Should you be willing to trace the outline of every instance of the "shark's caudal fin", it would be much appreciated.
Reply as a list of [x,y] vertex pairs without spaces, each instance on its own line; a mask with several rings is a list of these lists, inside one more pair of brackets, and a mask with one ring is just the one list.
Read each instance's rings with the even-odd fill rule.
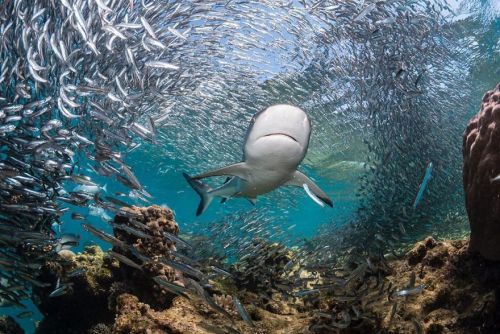
[[200,197],[200,203],[197,209],[196,214],[198,216],[202,214],[207,208],[213,200],[214,196],[209,194],[212,189],[206,184],[196,179],[192,178],[187,174],[183,172],[183,175],[191,187],[197,192]]

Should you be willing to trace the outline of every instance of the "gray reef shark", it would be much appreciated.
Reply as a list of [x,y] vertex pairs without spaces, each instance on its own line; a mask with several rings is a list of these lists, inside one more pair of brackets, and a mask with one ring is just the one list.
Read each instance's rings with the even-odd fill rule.
[[[304,158],[308,148],[311,131],[311,123],[305,112],[296,106],[284,105],[275,105],[255,114],[252,119],[245,140],[243,161],[238,163],[210,171],[191,177],[185,173],[182,173],[191,186],[200,196],[201,200],[196,213],[197,217],[203,213],[215,197],[222,197],[222,202],[233,197],[245,197],[254,204],[257,196],[267,193],[281,186],[294,186],[303,187],[308,195],[317,203],[322,206],[326,204],[333,207],[331,200],[311,179],[296,169]],[[199,180],[204,178],[224,175],[229,176],[224,184],[214,189]]]

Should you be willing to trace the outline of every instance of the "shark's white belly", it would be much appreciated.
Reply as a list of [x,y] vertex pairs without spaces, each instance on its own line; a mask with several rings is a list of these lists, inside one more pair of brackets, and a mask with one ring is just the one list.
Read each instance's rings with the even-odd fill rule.
[[279,187],[285,183],[290,179],[305,155],[305,151],[298,143],[286,136],[280,135],[274,135],[261,138],[251,143],[247,143],[245,153],[246,160],[245,161],[249,171],[246,180],[243,184],[239,196],[252,198],[269,192]]
[[243,183],[238,197],[243,197],[254,198],[258,196],[269,192],[279,187],[289,180],[292,174],[284,173],[281,171],[259,170],[253,170],[251,174],[249,174],[247,179]]

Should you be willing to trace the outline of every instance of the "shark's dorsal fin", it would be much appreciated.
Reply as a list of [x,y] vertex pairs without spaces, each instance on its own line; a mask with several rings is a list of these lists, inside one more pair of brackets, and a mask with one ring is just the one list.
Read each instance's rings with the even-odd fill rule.
[[315,195],[322,201],[331,207],[333,207],[333,204],[330,198],[310,179],[304,174],[299,171],[295,171],[291,179],[284,184],[285,185],[297,186],[302,188],[305,183],[310,191]]
[[200,179],[208,177],[215,176],[229,175],[236,176],[244,180],[248,180],[248,167],[245,162],[241,162],[231,165],[227,166],[217,169],[206,172],[193,177],[193,179]]

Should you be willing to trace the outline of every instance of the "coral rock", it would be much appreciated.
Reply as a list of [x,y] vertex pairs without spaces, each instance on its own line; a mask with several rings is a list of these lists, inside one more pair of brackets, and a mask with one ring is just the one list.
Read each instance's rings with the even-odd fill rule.
[[149,305],[139,302],[138,298],[130,294],[121,294],[117,300],[117,308],[118,314],[113,329],[113,334],[141,334],[145,333],[152,334],[177,333],[202,334],[209,333],[196,324],[204,321],[203,317],[197,313],[193,306],[183,298],[175,298],[172,307],[162,312],[157,312],[151,309]]
[[[57,334],[87,333],[96,323],[106,323],[112,321],[113,316],[108,310],[107,294],[112,283],[116,278],[113,272],[113,265],[98,246],[86,247],[85,252],[75,256],[70,269],[85,269],[82,275],[69,278],[64,278],[63,282],[73,283],[73,287],[71,291],[64,295],[52,298],[47,295],[55,288],[35,288],[34,293],[39,299],[38,307],[44,316],[37,330],[37,334],[42,334],[46,333]],[[47,273],[39,280],[55,283],[56,279],[52,273]]]
[[470,244],[470,250],[478,252],[486,258],[492,260],[500,260],[500,181],[490,181],[500,174],[500,83],[495,88],[484,95],[479,113],[470,120],[463,136],[463,178],[466,206],[471,229]]
[[[116,237],[129,245],[133,245],[135,249],[145,256],[151,259],[152,261],[143,265],[143,271],[139,271],[125,265],[120,265],[128,280],[133,283],[136,291],[142,298],[148,298],[147,302],[158,308],[166,306],[170,302],[174,295],[170,294],[169,298],[166,298],[166,293],[163,289],[158,288],[151,278],[157,276],[169,281],[174,281],[181,275],[172,268],[158,261],[161,257],[171,258],[169,255],[170,250],[176,250],[175,244],[169,240],[164,235],[164,231],[174,235],[178,235],[179,231],[178,225],[175,223],[173,213],[171,210],[155,205],[148,207],[139,207],[123,208],[124,211],[132,214],[136,217],[134,219],[124,215],[116,214],[114,221],[114,233]],[[143,238],[128,232],[124,229],[119,228],[123,225],[138,230],[138,226],[148,227],[144,232],[151,237]],[[123,251],[122,249],[115,247],[114,251],[120,253],[140,264],[140,259],[136,259],[132,253]]]

